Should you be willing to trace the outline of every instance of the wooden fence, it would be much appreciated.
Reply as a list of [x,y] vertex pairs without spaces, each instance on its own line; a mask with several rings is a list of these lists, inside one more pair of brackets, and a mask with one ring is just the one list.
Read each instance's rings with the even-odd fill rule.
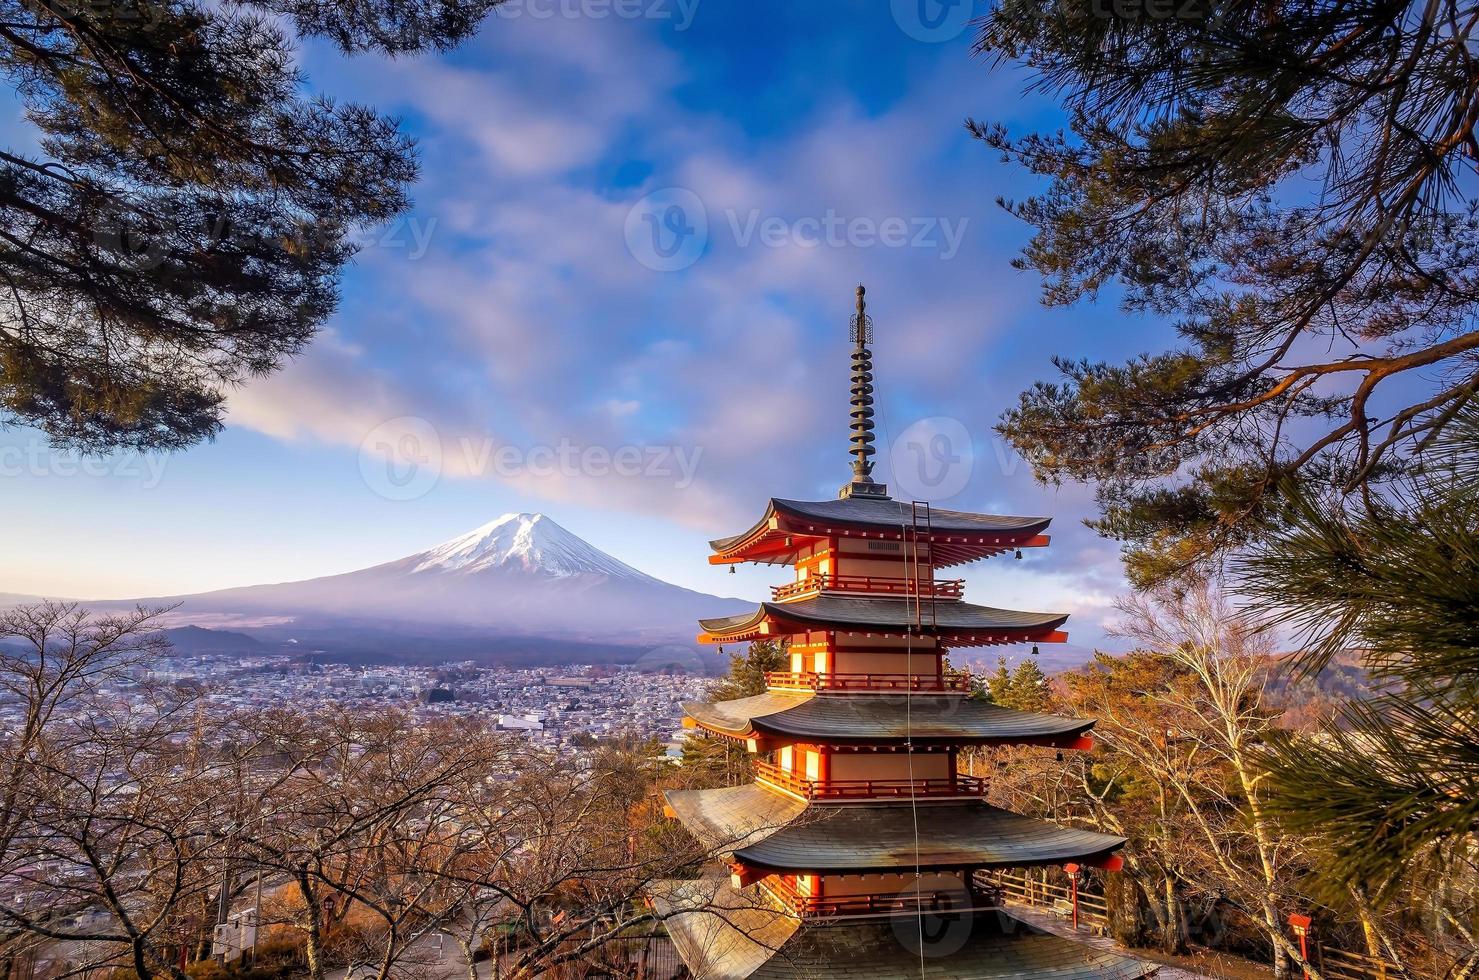
[[[976,882],[983,887],[994,887],[1000,890],[1005,900],[1048,911],[1070,921],[1073,914],[1073,891],[1065,874],[1054,876],[1061,878],[1061,882],[1041,880],[1027,874],[999,871],[977,873]],[[1108,906],[1104,896],[1087,893],[1080,889],[1077,897],[1079,924],[1095,933],[1104,934],[1108,932]]]
[[1407,975],[1396,963],[1364,954],[1353,953],[1325,946],[1317,943],[1311,952],[1315,966],[1326,980],[1407,980]]
[[[1002,871],[991,873],[978,873],[976,881],[983,887],[994,887],[1000,890],[1005,900],[1050,912],[1066,920],[1072,917],[1073,894],[1065,873],[1052,875],[1056,880],[1043,880],[1029,874]],[[1309,949],[1312,962],[1326,980],[1409,980],[1409,976],[1393,961],[1343,950],[1314,941]],[[1108,933],[1108,905],[1103,895],[1085,893],[1081,888],[1078,894],[1079,924],[1102,936]]]

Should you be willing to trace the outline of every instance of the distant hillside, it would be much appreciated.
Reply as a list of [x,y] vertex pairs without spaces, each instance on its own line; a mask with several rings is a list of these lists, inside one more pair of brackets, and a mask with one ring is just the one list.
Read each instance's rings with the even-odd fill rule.
[[274,652],[271,647],[244,633],[210,629],[194,626],[187,626],[167,629],[161,632],[177,653],[189,655],[248,655]]
[[386,663],[470,661],[531,667],[551,663],[632,663],[657,646],[693,643],[698,619],[737,613],[754,607],[748,602],[704,594],[657,579],[592,546],[543,514],[508,514],[439,545],[393,561],[337,575],[183,595],[87,603],[98,611],[117,612],[142,604],[173,607],[162,621],[177,649],[185,653],[256,655],[275,653],[307,659]]
[[[1315,677],[1296,676],[1292,666],[1293,654],[1279,654],[1269,658],[1269,671],[1265,689],[1266,706],[1281,712],[1280,723],[1285,727],[1302,731],[1311,730],[1332,717],[1342,702],[1367,698],[1378,692],[1368,673],[1361,665],[1360,651],[1351,651],[1342,654]],[[1084,673],[1092,668],[1092,662],[1055,672],[1049,676],[1055,678]]]
[[1293,655],[1283,655],[1271,671],[1266,690],[1267,704],[1282,711],[1281,723],[1286,727],[1298,730],[1310,730],[1331,717],[1340,702],[1365,699],[1377,693],[1378,687],[1373,683],[1369,674],[1361,665],[1361,652],[1349,651],[1340,655],[1315,677],[1296,677],[1288,662]]
[[[548,636],[498,635],[478,630],[454,631],[403,626],[373,626],[303,623],[288,627],[269,627],[254,632],[265,651],[276,652],[302,662],[326,662],[360,664],[424,664],[472,662],[482,666],[529,668],[561,664],[638,664],[654,649],[653,645],[589,641]],[[720,659],[717,654],[698,654],[704,665],[717,673]]]
[[16,606],[30,604],[42,601],[42,597],[30,595],[15,593],[0,592],[0,609],[10,608]]

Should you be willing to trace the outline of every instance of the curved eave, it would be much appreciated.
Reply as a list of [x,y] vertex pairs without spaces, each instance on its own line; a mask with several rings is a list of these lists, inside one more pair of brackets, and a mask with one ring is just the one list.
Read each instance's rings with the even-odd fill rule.
[[[912,632],[936,637],[943,643],[955,648],[1036,642],[1041,643],[1067,642],[1067,634],[1057,629],[1067,621],[1068,614],[999,610],[957,602],[937,605],[934,626],[915,627],[912,608],[906,600],[827,599],[823,598],[782,603],[761,603],[753,613],[698,621],[703,631],[696,641],[705,644],[735,643],[818,630],[857,634],[902,635]],[[857,615],[865,608],[879,614],[870,616]]]
[[688,702],[681,705],[686,719],[692,720],[695,725],[711,733],[730,738],[744,740],[757,737],[755,722],[757,718],[784,713],[803,704],[816,695],[805,693],[768,692],[764,694],[723,702]]
[[977,802],[909,805],[907,801],[889,804],[811,805],[754,783],[741,786],[706,790],[675,790],[664,793],[670,812],[705,846],[749,868],[778,873],[886,873],[915,868],[942,870],[1053,865],[1075,862],[1092,866],[1105,863],[1126,843],[1124,838],[1056,824]]
[[739,534],[719,539],[710,540],[709,544],[715,555],[710,557],[710,561],[714,562],[716,557],[733,553],[738,550],[754,544],[769,531],[776,530],[772,519],[776,517],[775,500],[771,499],[768,503],[766,510],[760,519],[749,529]]
[[732,851],[734,860],[749,868],[777,873],[887,873],[910,869],[949,870],[1040,866],[1079,863],[1091,866],[1106,863],[1126,842],[1125,838],[1059,825],[979,803],[922,805],[917,808],[917,841],[914,809],[906,805],[812,806],[819,819],[800,819],[762,837],[758,835]]
[[[891,874],[912,870],[916,865],[911,856],[908,861],[895,861],[889,858],[830,861],[819,858],[800,857],[776,861],[759,860],[752,856],[756,849],[743,848],[731,852],[736,863],[761,874]],[[1033,867],[1055,867],[1071,863],[1089,867],[1107,866],[1116,871],[1122,866],[1109,863],[1123,844],[1119,845],[1090,853],[1066,851],[1054,857],[1032,860],[1013,858],[987,860],[979,856],[962,854],[951,857],[922,853],[917,866],[922,870],[935,872],[1003,869]]]
[[[899,919],[885,917],[800,919],[768,904],[752,890],[735,888],[729,878],[658,882],[649,889],[654,909],[693,976],[711,980],[791,980],[850,977],[911,977],[919,974],[918,953],[899,939]],[[1102,950],[1034,928],[1002,911],[998,914],[964,914],[950,925],[950,942],[930,947],[929,975],[936,978],[969,977],[973,980],[1022,980],[1025,976],[1060,980],[1137,980],[1155,973],[1159,964],[1146,963],[1110,950]]]
[[939,697],[908,699],[896,696],[860,696],[848,703],[835,696],[825,696],[794,709],[752,719],[752,734],[775,746],[800,742],[833,746],[902,743],[931,746],[968,745],[1034,745],[1061,748],[1084,748],[1083,739],[1096,723],[1091,719],[1077,719],[1014,711],[961,698]]
[[1093,720],[1017,711],[955,695],[908,698],[901,695],[853,694],[798,694],[772,692],[719,703],[683,703],[686,721],[710,734],[743,742],[759,752],[797,743],[837,746],[914,744],[935,747],[962,745],[1031,745],[1070,749],[1087,749],[1093,744],[1085,738],[1095,724]]
[[[743,533],[709,542],[714,554],[709,557],[710,564],[733,564],[747,561],[770,564],[794,564],[800,553],[818,541],[835,536],[882,540],[905,540],[905,521],[848,520],[808,513],[796,508],[832,504],[828,501],[814,504],[771,498],[761,519]],[[1051,522],[1050,518],[999,517],[937,512],[959,518],[958,525],[918,534],[918,540],[932,545],[935,567],[948,567],[1027,547],[1046,547],[1050,540],[1044,532]]]
[[664,797],[669,814],[676,819],[707,848],[723,854],[730,854],[747,844],[756,842],[791,824],[807,809],[807,803],[751,782],[742,786],[703,790],[667,790]]

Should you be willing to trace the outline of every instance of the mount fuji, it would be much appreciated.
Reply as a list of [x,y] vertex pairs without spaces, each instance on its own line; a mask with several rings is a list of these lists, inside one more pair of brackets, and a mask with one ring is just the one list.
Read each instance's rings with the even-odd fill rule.
[[636,659],[655,644],[692,643],[698,618],[736,613],[752,605],[686,589],[645,574],[582,540],[543,514],[508,514],[427,550],[375,566],[324,577],[140,601],[175,606],[167,620],[170,625],[233,631],[273,645],[292,644],[294,652],[315,652],[361,659],[476,659],[522,663]]

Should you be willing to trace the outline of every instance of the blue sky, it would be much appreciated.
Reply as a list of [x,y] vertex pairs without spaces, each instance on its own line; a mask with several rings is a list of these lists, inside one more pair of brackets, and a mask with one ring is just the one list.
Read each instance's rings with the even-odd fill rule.
[[[967,115],[1022,129],[1058,125],[1052,104],[1024,93],[1027,77],[972,56],[963,10],[925,1],[745,5],[705,0],[514,0],[469,45],[442,57],[345,59],[317,44],[301,51],[311,88],[396,113],[420,140],[423,171],[412,213],[366,235],[337,316],[308,353],[281,373],[232,393],[229,427],[216,441],[167,458],[120,457],[86,464],[47,452],[36,432],[16,427],[0,433],[9,528],[0,591],[87,597],[170,594],[343,571],[417,551],[508,511],[539,511],[642,570],[699,590],[758,597],[777,569],[726,575],[705,565],[705,540],[747,527],[769,496],[830,497],[846,475],[847,321],[858,281],[868,284],[881,414],[882,473],[896,493],[959,509],[1054,515],[1054,547],[1020,562],[990,562],[967,573],[976,602],[1073,612],[1074,640],[1093,644],[1121,582],[1116,548],[1080,526],[1093,504],[1086,487],[1041,488],[990,430],[999,413],[1031,381],[1050,376],[1051,353],[1117,359],[1166,342],[1165,326],[1125,316],[1109,303],[1052,311],[1039,305],[1037,279],[1007,265],[1028,235],[994,200],[1031,193],[1034,182],[966,135]],[[25,140],[13,107],[5,136]]]

